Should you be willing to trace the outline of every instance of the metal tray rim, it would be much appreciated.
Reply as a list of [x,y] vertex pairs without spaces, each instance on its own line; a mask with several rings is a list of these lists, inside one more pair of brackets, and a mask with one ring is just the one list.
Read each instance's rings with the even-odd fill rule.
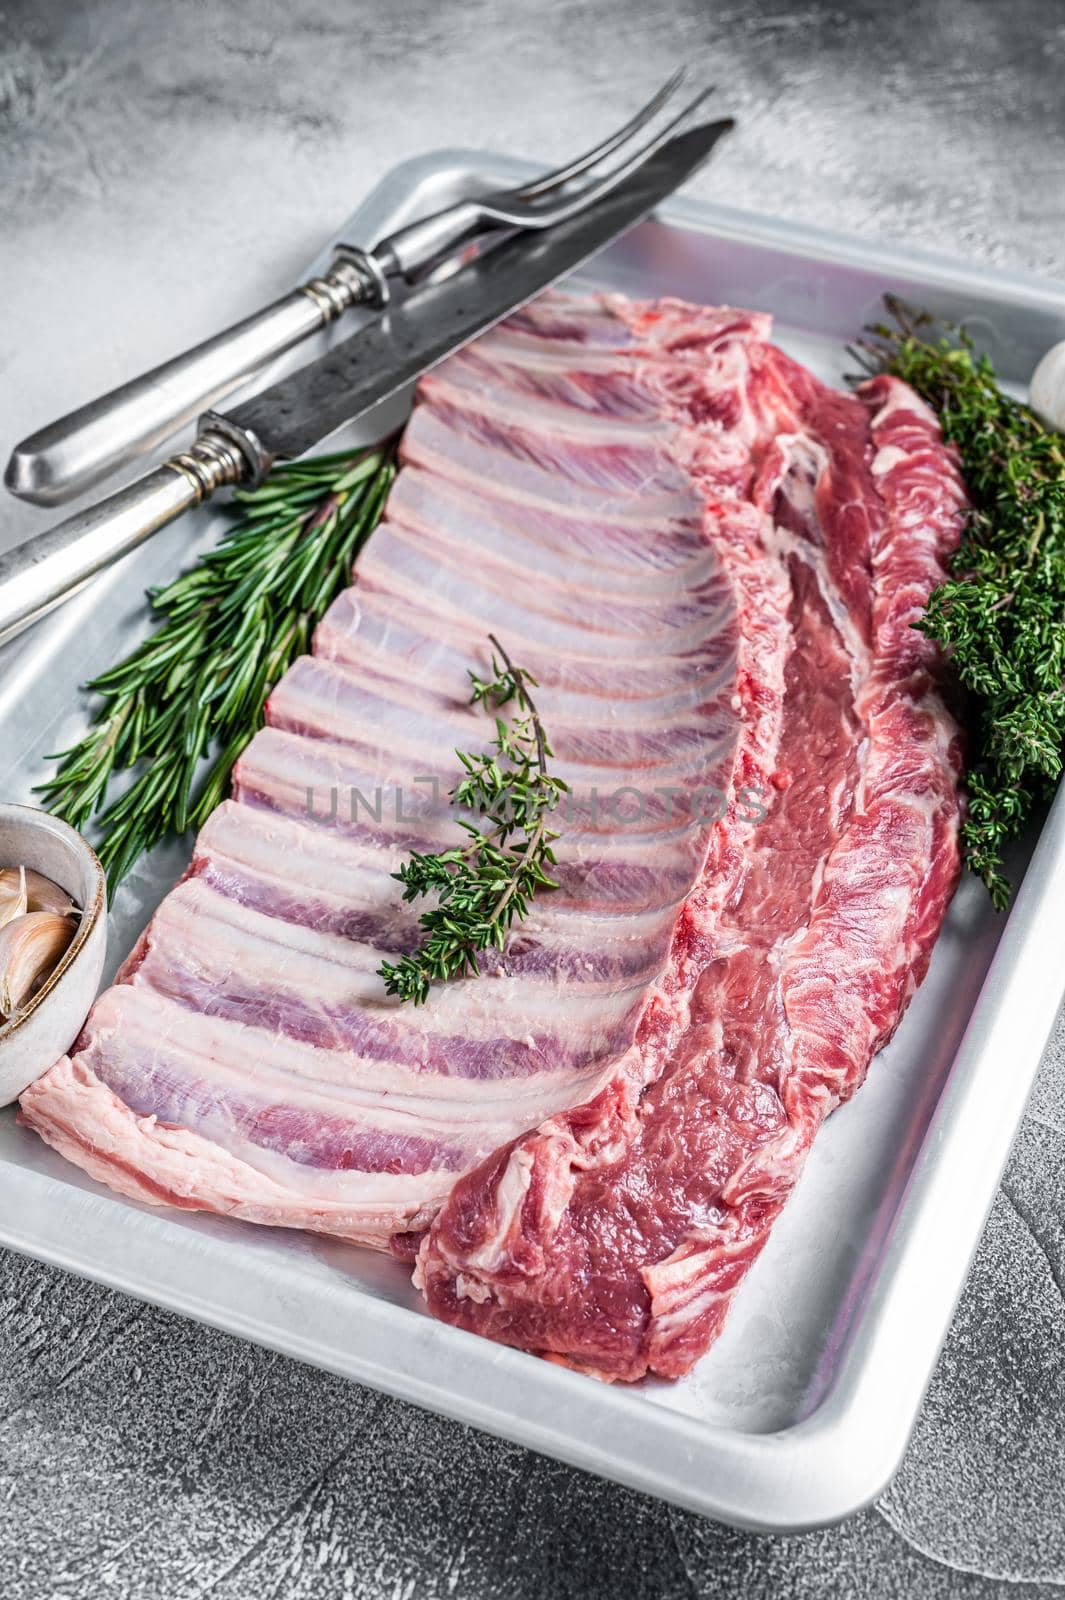
[[[658,208],[656,215],[671,222],[724,237],[777,245],[790,244],[812,258],[827,258],[888,273],[892,271],[943,283],[953,289],[967,284],[983,289],[992,286],[1002,295],[1014,295],[1027,305],[1038,304],[1054,310],[1065,310],[1065,279],[973,262],[943,252],[898,241],[872,239],[862,235],[711,200],[678,195]],[[388,215],[397,199],[442,171],[461,168],[493,178],[503,175],[519,181],[536,173],[538,164],[525,159],[457,146],[410,157],[394,165],[374,187],[356,214],[372,234],[380,215]]]

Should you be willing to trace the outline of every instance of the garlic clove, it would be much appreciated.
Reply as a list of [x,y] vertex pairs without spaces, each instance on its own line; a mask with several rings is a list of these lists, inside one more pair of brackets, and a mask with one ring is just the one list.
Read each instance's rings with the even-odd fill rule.
[[1030,381],[1028,404],[1047,428],[1065,432],[1065,340],[1050,348],[1040,361]]
[[77,914],[78,909],[70,896],[51,879],[29,868],[24,869],[27,895],[27,910],[31,912],[51,912],[57,915]]
[[76,930],[76,921],[71,917],[43,911],[26,913],[7,923],[0,931],[0,1011],[6,1017],[11,1017],[53,970],[67,949]]
[[28,909],[26,874],[24,867],[3,869],[0,873],[0,928],[17,917],[24,915]]

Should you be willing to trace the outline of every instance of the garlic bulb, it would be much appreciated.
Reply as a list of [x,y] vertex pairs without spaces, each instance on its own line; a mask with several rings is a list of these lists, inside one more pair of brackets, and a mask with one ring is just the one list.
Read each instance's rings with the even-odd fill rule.
[[0,870],[0,929],[14,918],[24,915],[28,909],[27,883],[25,867]]
[[1038,364],[1030,382],[1028,400],[1029,405],[1046,427],[1065,433],[1065,340],[1050,348]]
[[24,913],[5,924],[0,930],[0,1011],[6,1017],[11,1017],[53,970],[69,946],[77,925],[73,917],[46,911]]

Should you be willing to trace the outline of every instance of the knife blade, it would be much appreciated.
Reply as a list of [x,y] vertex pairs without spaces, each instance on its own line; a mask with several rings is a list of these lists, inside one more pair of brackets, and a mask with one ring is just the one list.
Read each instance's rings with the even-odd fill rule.
[[678,135],[624,185],[586,212],[541,234],[518,234],[439,281],[428,285],[316,359],[229,412],[206,414],[204,427],[223,421],[229,434],[244,434],[262,454],[261,470],[274,460],[298,457],[343,424],[359,418],[572,271],[635,224],[698,169],[733,123],[727,118]]
[[439,281],[425,285],[397,307],[299,370],[227,413],[205,413],[195,443],[126,488],[0,556],[0,643],[7,641],[85,585],[90,578],[222,487],[258,481],[276,460],[296,458],[347,422],[356,420],[570,272],[640,220],[699,168],[733,123],[726,119],[697,127],[672,139],[627,181],[583,213],[542,234],[518,234]]

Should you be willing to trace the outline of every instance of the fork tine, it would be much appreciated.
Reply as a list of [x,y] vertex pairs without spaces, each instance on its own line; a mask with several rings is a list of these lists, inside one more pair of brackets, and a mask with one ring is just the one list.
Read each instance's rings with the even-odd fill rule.
[[622,127],[599,144],[568,163],[514,190],[511,198],[527,201],[537,198],[566,183],[612,153],[655,116],[683,83],[687,69],[682,65],[641,109]]
[[570,200],[555,200],[544,205],[527,207],[515,198],[513,210],[508,211],[506,195],[493,197],[490,203],[491,215],[497,222],[518,227],[534,227],[553,226],[579,214],[626,179],[669,141],[679,126],[689,119],[715,89],[711,86],[704,89],[655,135],[600,178],[584,186]]

